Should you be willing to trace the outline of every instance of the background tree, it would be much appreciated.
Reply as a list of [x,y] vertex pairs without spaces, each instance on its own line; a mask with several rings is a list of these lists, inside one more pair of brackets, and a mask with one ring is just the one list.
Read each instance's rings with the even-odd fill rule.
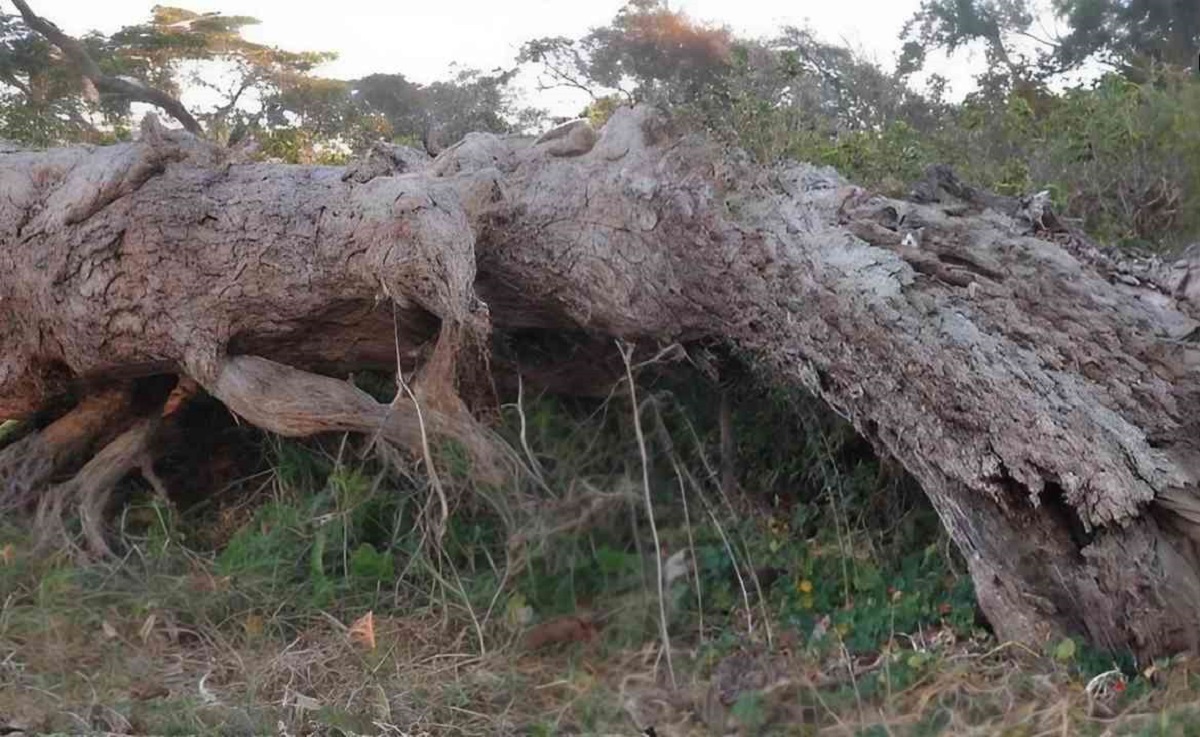
[[452,144],[471,131],[506,133],[524,126],[523,122],[537,120],[538,112],[518,107],[511,86],[516,70],[497,70],[487,73],[472,69],[462,69],[452,78],[423,86],[411,82],[399,74],[374,74],[351,83],[350,88],[354,105],[361,115],[386,125],[382,130],[393,139],[412,143],[423,142],[434,148]]
[[1090,62],[1104,64],[1140,81],[1146,79],[1147,69],[1155,63],[1190,69],[1194,68],[1200,48],[1200,4],[1175,0],[1055,0],[1048,6],[1029,0],[924,0],[918,12],[907,24],[902,35],[906,40],[902,65],[907,70],[921,67],[927,49],[940,49],[951,53],[972,42],[983,42],[987,55],[989,76],[1002,72],[1014,79],[1041,79],[1080,69]]
[[691,102],[720,88],[731,65],[732,34],[728,29],[699,23],[680,11],[671,10],[663,0],[634,0],[621,9],[610,25],[594,29],[580,39],[552,37],[533,40],[524,45],[518,58],[522,63],[534,63],[540,66],[542,87],[566,87],[581,90],[595,99],[617,92],[627,102],[652,102],[670,104]]
[[[200,13],[177,7],[156,6],[147,22],[125,27],[109,36],[92,32],[80,42],[87,60],[106,77],[131,88],[102,91],[79,70],[80,58],[64,58],[55,45],[75,43],[50,23],[46,27],[57,41],[34,29],[22,16],[0,16],[0,136],[39,147],[81,141],[119,140],[128,136],[136,97],[126,93],[136,84],[158,91],[178,106],[176,117],[213,140],[235,142],[253,134],[258,139],[264,155],[294,162],[340,161],[377,140],[419,141],[432,132],[445,146],[473,130],[505,132],[538,120],[536,111],[518,109],[510,86],[515,72],[462,70],[453,78],[424,86],[410,83],[401,75],[371,75],[355,82],[318,76],[318,66],[336,57],[328,52],[294,52],[246,40],[243,30],[259,21],[249,16]],[[187,98],[189,109],[177,100]]]
[[[105,137],[92,120],[95,115],[104,113],[111,125],[121,121],[123,104],[113,107],[111,102],[103,108],[86,98],[82,78],[57,61],[58,53],[47,41],[27,27],[18,16],[0,14],[0,134],[3,138],[39,146],[71,141],[99,142]],[[84,40],[98,48],[95,36]]]
[[[78,43],[20,2],[21,15],[2,18],[3,45],[0,49],[0,80],[6,88],[5,117],[15,122],[34,115],[38,125],[9,125],[8,135],[17,140],[44,145],[127,135],[134,101],[167,106],[168,112],[189,128],[219,140],[227,138],[233,120],[252,124],[263,120],[277,99],[303,93],[306,87],[323,85],[312,73],[318,65],[335,57],[323,52],[289,52],[243,39],[242,29],[257,22],[253,17],[202,13],[156,5],[148,22],[126,27],[107,37],[93,32]],[[177,99],[186,93],[195,98],[195,115]]]
[[1054,7],[1070,28],[1059,49],[1059,57],[1067,66],[1075,66],[1094,56],[1117,66],[1131,70],[1144,68],[1148,63],[1156,62],[1193,69],[1200,51],[1200,4],[1178,0],[1057,0]]
[[766,160],[798,153],[798,142],[833,144],[841,133],[879,129],[888,121],[905,120],[918,129],[929,129],[941,107],[936,86],[932,95],[922,94],[907,86],[899,75],[886,72],[849,49],[822,41],[807,29],[787,27],[774,39],[737,38],[729,29],[704,24],[658,0],[636,0],[627,4],[607,26],[596,28],[579,39],[548,37],[525,43],[518,60],[538,66],[542,87],[579,89],[591,97],[596,120],[602,121],[615,102],[653,102],[699,118],[707,126]]

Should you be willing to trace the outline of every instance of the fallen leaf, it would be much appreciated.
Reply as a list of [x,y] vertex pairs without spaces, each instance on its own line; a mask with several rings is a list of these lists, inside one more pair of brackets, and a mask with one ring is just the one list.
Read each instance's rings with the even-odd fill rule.
[[188,580],[189,587],[194,591],[199,592],[213,592],[222,591],[227,589],[231,579],[229,575],[217,577],[206,571],[196,571],[189,575]]
[[130,696],[133,700],[142,701],[146,701],[160,698],[164,698],[170,695],[170,690],[164,685],[160,683],[143,683],[141,684],[136,684],[130,688]]
[[244,630],[249,637],[256,637],[262,634],[264,629],[264,621],[262,616],[257,614],[251,614],[246,616],[243,625]]
[[510,597],[506,606],[506,618],[511,627],[522,627],[527,625],[532,621],[533,615],[533,609],[528,604],[523,594],[517,593]]
[[544,622],[531,628],[526,634],[524,640],[524,646],[526,650],[534,650],[549,646],[578,642],[589,642],[595,639],[598,634],[597,626],[590,620],[576,616],[564,616]]
[[101,624],[101,628],[104,635],[108,640],[116,639],[120,636],[117,631],[107,620],[103,620]]
[[373,611],[368,611],[368,613],[361,617],[352,624],[348,632],[348,636],[351,641],[364,645],[373,651],[376,647],[376,642],[374,626]]

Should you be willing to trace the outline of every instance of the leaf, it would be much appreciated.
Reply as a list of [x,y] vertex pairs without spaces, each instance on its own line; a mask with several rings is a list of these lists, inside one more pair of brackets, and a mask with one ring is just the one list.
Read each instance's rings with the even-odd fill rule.
[[164,698],[170,695],[170,691],[168,687],[161,683],[151,682],[134,684],[130,689],[129,694],[131,699],[138,701],[146,701],[160,698]]
[[120,636],[117,631],[107,620],[103,620],[101,624],[102,633],[106,638],[111,640],[116,639]]
[[533,611],[532,607],[528,605],[526,599],[522,593],[515,593],[510,597],[506,606],[506,618],[511,627],[522,627],[527,625],[532,621],[533,615]]
[[1077,650],[1075,641],[1069,638],[1063,640],[1057,644],[1053,654],[1056,661],[1063,662],[1068,662],[1074,659]]
[[595,640],[598,632],[595,624],[588,619],[581,617],[568,615],[540,623],[529,630],[524,637],[524,646],[526,650],[533,651],[544,647],[579,642],[590,642]]
[[0,548],[0,565],[4,566],[8,566],[12,564],[16,556],[15,549],[12,543],[9,543]]
[[353,552],[350,562],[351,574],[356,578],[372,582],[383,582],[393,578],[394,563],[390,553],[377,551],[370,543],[363,543]]
[[363,645],[372,650],[376,649],[376,644],[373,611],[368,611],[365,615],[361,617],[352,624],[348,631],[348,636],[351,642],[355,642]]
[[258,637],[264,632],[264,621],[262,616],[258,614],[251,614],[246,616],[243,625],[244,630],[249,637]]

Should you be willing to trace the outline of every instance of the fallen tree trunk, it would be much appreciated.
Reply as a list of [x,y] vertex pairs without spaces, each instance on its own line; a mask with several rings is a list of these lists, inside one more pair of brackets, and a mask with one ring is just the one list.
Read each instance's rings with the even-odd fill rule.
[[[573,332],[597,339],[660,341],[720,340],[745,353],[775,380],[815,392],[918,478],[970,565],[982,605],[1001,637],[1036,642],[1074,632],[1102,645],[1149,655],[1191,648],[1200,632],[1200,569],[1192,545],[1200,536],[1200,345],[1200,275],[1195,264],[1122,264],[1069,232],[1049,233],[1044,203],[986,198],[936,170],[910,203],[872,196],[825,170],[797,164],[762,170],[703,137],[678,133],[657,112],[642,108],[618,112],[598,137],[574,129],[538,142],[475,133],[430,162],[381,150],[353,171],[247,162],[185,135],[148,127],[140,143],[3,155],[0,159],[0,346],[0,417],[20,419],[66,391],[101,392],[113,382],[160,374],[187,375],[251,423],[295,436],[333,429],[376,432],[417,452],[430,433],[465,440],[480,464],[503,462],[466,410],[487,393],[487,343],[490,331]],[[384,406],[336,377],[360,368],[395,368],[397,361],[411,391]]]

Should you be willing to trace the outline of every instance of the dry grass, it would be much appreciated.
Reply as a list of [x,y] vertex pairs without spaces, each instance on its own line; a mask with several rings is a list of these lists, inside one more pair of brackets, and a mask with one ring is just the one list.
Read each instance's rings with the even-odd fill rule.
[[[1050,642],[1044,653],[998,642],[971,628],[972,604],[947,583],[961,574],[901,505],[903,494],[877,473],[843,474],[827,441],[814,444],[785,483],[816,488],[791,518],[748,496],[722,497],[702,439],[690,424],[680,427],[655,403],[654,432],[638,438],[626,417],[585,423],[536,405],[521,409],[521,444],[539,470],[536,488],[523,493],[457,494],[444,548],[423,524],[431,492],[418,479],[407,485],[348,462],[343,442],[312,456],[277,447],[272,468],[245,480],[246,490],[191,519],[155,505],[126,508],[119,523],[121,560],[97,563],[38,556],[27,532],[0,521],[0,732],[161,734],[638,735],[651,726],[657,735],[1200,735],[1193,661],[1182,659],[1096,677],[1111,666],[1094,655]],[[653,582],[664,561],[654,561],[645,517],[647,484],[653,484],[662,549],[691,551],[692,567],[664,593]],[[365,583],[348,560],[379,515],[390,524],[366,563],[389,562],[378,583]],[[587,637],[529,651],[537,620],[584,623]],[[349,630],[366,612],[373,612],[374,649]],[[889,528],[877,532],[867,521],[881,498]],[[666,667],[662,626],[668,626],[675,687]],[[774,475],[789,470],[769,454],[758,463]],[[895,563],[915,550],[919,565],[910,570]],[[469,525],[489,525],[488,535],[465,536]],[[914,624],[904,633],[894,625],[901,614]],[[763,447],[782,444],[773,428]],[[447,462],[448,482],[462,476]]]
[[[325,613],[286,623],[254,611],[230,613],[224,621],[196,625],[194,612],[163,607],[152,598],[110,602],[98,611],[86,606],[91,595],[61,577],[44,575],[16,591],[11,576],[0,616],[0,725],[39,733],[495,735],[588,734],[636,735],[649,725],[660,735],[749,734],[853,735],[870,734],[1036,735],[1049,734],[1196,734],[1194,661],[1179,659],[1127,680],[1124,675],[1101,678],[1090,692],[1078,669],[1017,645],[999,645],[983,635],[961,642],[947,629],[896,637],[879,653],[849,657],[832,630],[823,643],[805,645],[794,632],[773,649],[730,630],[722,647],[698,646],[697,632],[674,632],[678,689],[669,687],[652,627],[642,648],[617,648],[604,641],[524,653],[514,632],[498,626],[489,631],[489,652],[480,656],[473,624],[433,607],[375,617],[376,648],[371,650],[347,637],[347,622]],[[186,584],[198,595],[219,596],[226,583],[198,572]]]

